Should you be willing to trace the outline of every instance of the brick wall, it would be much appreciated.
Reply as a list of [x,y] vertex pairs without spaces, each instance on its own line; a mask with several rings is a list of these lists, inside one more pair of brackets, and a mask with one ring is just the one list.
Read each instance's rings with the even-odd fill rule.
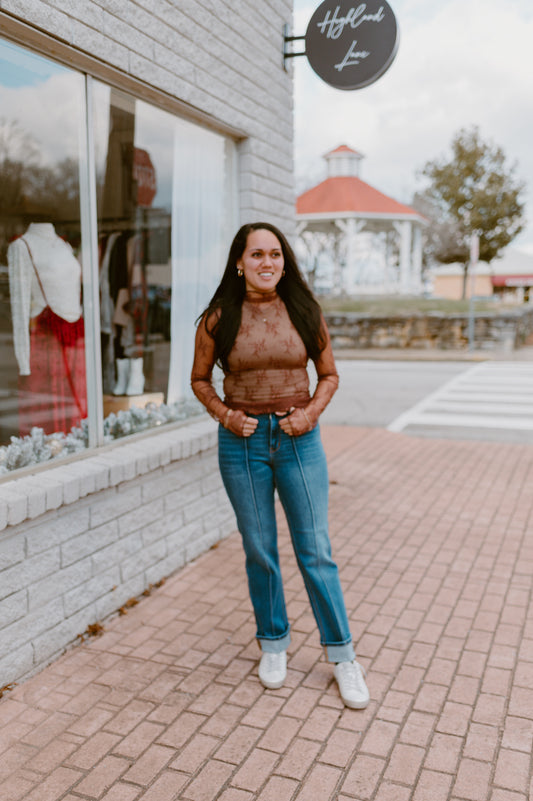
[[[9,18],[23,21],[83,53],[188,105],[192,113],[196,110],[219,126],[227,126],[242,132],[240,174],[240,209],[242,222],[266,218],[291,233],[294,219],[292,85],[291,73],[282,69],[283,24],[292,22],[292,1],[286,0],[182,0],[178,3],[165,0],[0,0],[0,29],[8,29]],[[75,51],[71,62],[77,67]]]
[[0,485],[0,504],[3,530],[0,538],[0,687],[25,677],[51,661],[91,625],[103,620],[131,599],[169,575],[235,529],[235,521],[219,476],[216,449],[216,424],[205,417],[199,422],[135,440],[68,465],[59,464],[44,471]]

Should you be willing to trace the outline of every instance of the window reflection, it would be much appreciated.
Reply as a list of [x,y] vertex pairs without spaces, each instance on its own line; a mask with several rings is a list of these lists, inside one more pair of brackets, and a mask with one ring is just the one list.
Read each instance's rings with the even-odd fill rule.
[[170,253],[172,187],[172,116],[150,106],[120,91],[97,83],[95,94],[96,145],[98,184],[98,220],[102,363],[104,402],[104,415],[148,403],[162,403],[166,400],[170,351],[171,276]]
[[98,224],[100,248],[100,280],[104,416],[138,406],[161,404],[172,407],[171,419],[180,419],[203,411],[192,396],[189,384],[196,316],[204,309],[220,278],[226,248],[234,227],[233,176],[234,145],[226,138],[155,108],[116,89],[97,84],[94,110],[98,184]]
[[[0,473],[8,460],[9,469],[38,461],[43,452],[63,450],[64,440],[87,416],[84,329],[81,301],[81,266],[77,257],[81,246],[79,164],[83,93],[83,77],[9,43],[0,41],[0,436],[0,447],[15,439],[7,457],[5,448],[0,450]],[[83,431],[75,448],[84,447]]]
[[[220,278],[226,247],[234,231],[234,143],[223,136],[172,115],[117,89],[92,80],[97,207],[97,221],[92,216],[88,197],[80,197],[80,173],[90,161],[87,151],[84,76],[14,45],[0,42],[0,474],[83,450],[88,446],[87,389],[86,363],[90,370],[98,359],[86,353],[85,324],[82,312],[82,287],[98,283],[100,302],[99,331],[86,331],[101,347],[104,431],[97,433],[104,442],[203,413],[189,386],[196,318],[206,305]],[[98,240],[98,255],[82,282],[81,252],[92,252],[82,237],[80,205],[86,212],[87,227]]]

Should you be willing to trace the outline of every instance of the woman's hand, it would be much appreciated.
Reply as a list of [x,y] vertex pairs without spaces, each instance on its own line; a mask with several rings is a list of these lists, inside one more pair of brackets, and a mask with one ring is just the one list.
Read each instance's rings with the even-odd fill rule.
[[[288,436],[300,436],[312,430],[314,424],[304,409],[291,407],[289,414],[282,417],[280,421],[280,427]],[[279,416],[284,413],[275,413]]]
[[224,421],[224,427],[236,435],[242,437],[249,437],[254,433],[258,425],[258,421],[256,418],[247,416],[242,410],[229,410]]

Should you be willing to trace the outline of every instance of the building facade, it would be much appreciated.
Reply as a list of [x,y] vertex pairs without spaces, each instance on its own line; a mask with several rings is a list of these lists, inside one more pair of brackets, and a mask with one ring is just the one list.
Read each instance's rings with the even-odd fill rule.
[[236,526],[220,483],[216,461],[216,425],[193,400],[189,385],[195,322],[217,284],[234,231],[244,222],[265,219],[294,234],[292,79],[283,64],[283,28],[292,18],[291,0],[88,0],[82,3],[0,0],[0,561],[0,686],[33,674],[88,629],[226,535]]
[[504,252],[489,264],[480,260],[473,271],[470,267],[465,283],[464,266],[459,264],[441,265],[436,266],[431,270],[432,289],[435,296],[455,300],[472,297],[479,298],[491,298],[509,303],[530,303],[533,284],[533,255],[527,253],[512,247],[507,247]]

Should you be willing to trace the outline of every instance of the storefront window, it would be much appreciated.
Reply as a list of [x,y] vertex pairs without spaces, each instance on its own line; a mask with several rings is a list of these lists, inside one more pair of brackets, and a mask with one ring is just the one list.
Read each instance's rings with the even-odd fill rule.
[[173,144],[171,115],[150,107],[127,94],[100,84],[94,86],[95,150],[96,154],[102,380],[104,399],[104,415],[149,401],[160,404],[165,401],[169,370],[172,279],[170,266]]
[[84,324],[82,311],[81,268],[78,258],[81,242],[79,171],[84,95],[84,77],[7,42],[0,41],[0,431],[0,473],[84,448],[84,435],[80,428],[87,415]]
[[232,148],[225,138],[156,108],[122,91],[95,83],[94,100],[95,150],[96,154],[103,398],[106,437],[122,436],[165,421],[179,420],[204,412],[190,393],[189,378],[193,352],[194,320],[208,302],[221,273],[223,254],[232,227]]
[[[0,39],[0,399],[0,474],[81,451],[91,443],[103,442],[203,413],[189,387],[195,319],[206,305],[221,275],[226,248],[235,224],[234,173],[235,148],[232,140],[163,111],[118,89],[91,79],[86,93],[85,76]],[[99,314],[84,321],[82,287],[98,287]],[[91,182],[86,170],[89,163],[95,163],[96,219],[92,219],[88,193]],[[102,409],[88,420],[87,396],[96,397]],[[90,241],[99,243],[95,257],[87,259]],[[82,253],[87,274],[82,282]],[[86,347],[86,339],[101,346]]]

